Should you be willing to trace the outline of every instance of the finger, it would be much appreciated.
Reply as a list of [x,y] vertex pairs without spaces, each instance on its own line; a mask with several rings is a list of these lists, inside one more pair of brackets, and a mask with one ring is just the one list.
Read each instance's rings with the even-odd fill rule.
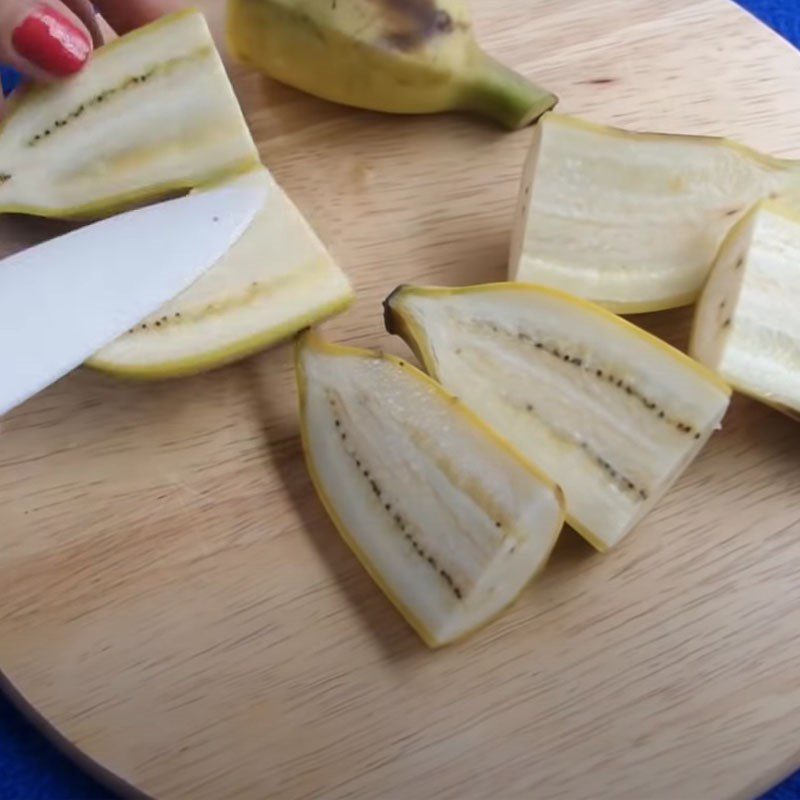
[[179,10],[186,5],[180,0],[97,0],[96,5],[104,17],[118,34],[122,34],[153,21],[158,18],[168,13]]
[[1,0],[0,5],[0,61],[8,64],[36,80],[47,81],[67,77],[81,70],[89,60],[92,50],[91,36],[79,18],[59,0]]
[[91,35],[95,47],[101,46],[104,42],[103,34],[99,23],[97,14],[91,0],[62,0],[67,7],[75,13],[77,17],[81,20]]

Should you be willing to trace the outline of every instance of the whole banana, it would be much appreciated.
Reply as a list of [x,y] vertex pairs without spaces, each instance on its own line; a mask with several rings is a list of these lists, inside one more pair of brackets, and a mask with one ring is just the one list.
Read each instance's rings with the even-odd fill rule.
[[374,110],[405,114],[429,113],[456,110],[472,111],[496,120],[507,128],[516,129],[530,124],[556,104],[558,98],[487,55],[476,42],[469,10],[461,0],[228,0],[228,30],[231,47],[239,58],[279,81],[331,101]]

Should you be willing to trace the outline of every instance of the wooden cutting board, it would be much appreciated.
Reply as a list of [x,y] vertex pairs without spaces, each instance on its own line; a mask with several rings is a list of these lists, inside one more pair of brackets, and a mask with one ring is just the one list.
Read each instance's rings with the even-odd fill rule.
[[[341,543],[314,494],[300,454],[290,347],[204,377],[154,385],[126,385],[88,371],[77,372],[0,422],[0,666],[9,683],[68,743],[116,778],[158,798],[245,799],[515,800],[706,800],[751,797],[800,764],[800,426],[750,400],[736,399],[724,428],[652,516],[616,552],[599,557],[567,530],[546,574],[502,620],[461,645],[434,654],[425,649]],[[382,334],[380,300],[401,282],[468,283],[502,279],[519,173],[532,133],[507,134],[462,116],[407,120],[348,110],[300,95],[232,64],[232,76],[264,158],[348,270],[361,297],[353,312],[327,326],[332,337],[404,352],[402,344]],[[727,0],[475,0],[478,30],[491,51],[560,92],[563,110],[633,127],[734,136],[780,156],[800,156],[800,55]],[[4,219],[0,239],[8,251],[52,232],[49,225]],[[689,318],[686,311],[646,317],[647,327],[683,345]],[[222,1],[201,3],[221,33]]]

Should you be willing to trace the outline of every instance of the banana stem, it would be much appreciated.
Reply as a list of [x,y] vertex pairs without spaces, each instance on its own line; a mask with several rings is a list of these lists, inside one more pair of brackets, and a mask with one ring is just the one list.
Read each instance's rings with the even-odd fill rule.
[[491,118],[510,130],[516,130],[532,124],[538,120],[540,116],[554,107],[558,101],[557,96],[531,82],[518,73],[486,54],[480,53],[471,77],[467,80],[463,100],[463,108]]

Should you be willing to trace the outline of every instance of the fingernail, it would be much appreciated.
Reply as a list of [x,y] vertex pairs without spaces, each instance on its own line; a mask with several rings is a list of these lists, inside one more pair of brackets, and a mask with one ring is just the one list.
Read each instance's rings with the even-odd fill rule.
[[85,31],[59,12],[45,5],[39,5],[14,29],[11,43],[18,54],[32,64],[56,77],[64,77],[74,74],[82,68],[88,60],[92,47],[91,41]]

